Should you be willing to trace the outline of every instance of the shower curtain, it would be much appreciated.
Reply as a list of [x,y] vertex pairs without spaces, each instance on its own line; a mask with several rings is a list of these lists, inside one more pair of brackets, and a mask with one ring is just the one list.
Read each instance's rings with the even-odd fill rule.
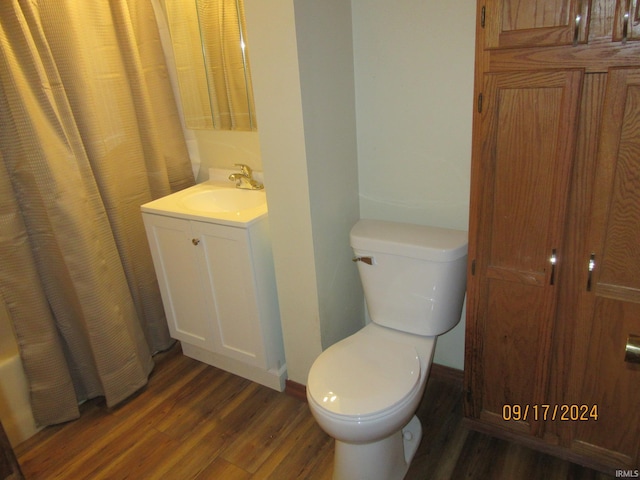
[[0,9],[0,293],[11,317],[30,388],[33,412],[39,426],[62,422],[79,417],[78,402],[103,395],[108,406],[116,405],[144,385],[153,367],[152,354],[171,345],[139,208],[141,204],[194,184],[193,176],[168,75],[150,0],[1,0]]

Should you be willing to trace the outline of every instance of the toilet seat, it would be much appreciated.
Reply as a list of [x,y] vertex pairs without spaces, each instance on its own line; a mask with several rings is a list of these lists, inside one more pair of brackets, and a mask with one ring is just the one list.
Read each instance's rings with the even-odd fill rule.
[[419,387],[420,373],[420,361],[416,349],[410,345],[368,334],[362,334],[361,331],[335,344],[321,354],[314,363],[309,374],[307,389],[314,402],[333,415],[355,417],[359,418],[378,415],[384,411],[392,409],[410,395]]

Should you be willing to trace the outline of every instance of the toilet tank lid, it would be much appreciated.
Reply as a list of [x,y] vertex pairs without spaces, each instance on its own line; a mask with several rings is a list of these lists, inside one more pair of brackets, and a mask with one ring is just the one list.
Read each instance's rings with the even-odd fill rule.
[[468,233],[465,231],[428,226],[380,220],[362,219],[355,224],[350,233],[351,246],[355,249],[403,256],[425,260],[444,262],[456,260],[467,255]]

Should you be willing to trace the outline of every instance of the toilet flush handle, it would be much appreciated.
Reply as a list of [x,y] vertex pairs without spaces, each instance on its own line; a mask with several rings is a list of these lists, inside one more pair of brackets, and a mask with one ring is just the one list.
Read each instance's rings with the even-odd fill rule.
[[369,265],[373,265],[373,257],[368,256],[365,256],[361,257],[355,257],[351,260],[354,262],[361,262],[365,263]]

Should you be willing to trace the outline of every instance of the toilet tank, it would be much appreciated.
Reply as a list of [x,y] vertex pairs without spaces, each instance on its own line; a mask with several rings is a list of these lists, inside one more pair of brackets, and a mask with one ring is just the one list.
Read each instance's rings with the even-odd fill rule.
[[350,242],[356,256],[358,268],[364,291],[368,311],[372,321],[380,325],[409,333],[426,336],[435,336],[444,333],[454,327],[460,321],[466,286],[466,267],[468,236],[466,231],[377,220],[364,219],[357,222],[351,231]]

